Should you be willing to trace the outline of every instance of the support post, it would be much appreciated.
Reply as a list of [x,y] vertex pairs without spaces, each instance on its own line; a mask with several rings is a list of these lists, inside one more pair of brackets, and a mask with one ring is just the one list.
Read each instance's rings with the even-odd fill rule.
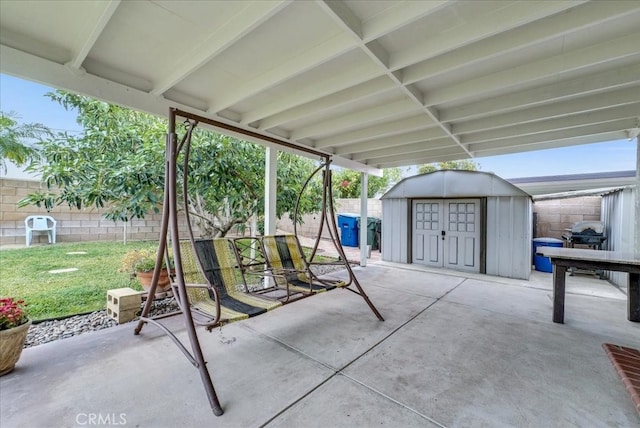
[[634,239],[635,257],[640,258],[640,135],[636,137],[636,174],[634,194],[635,213],[634,218]]
[[359,229],[360,236],[360,266],[365,268],[367,264],[368,252],[367,250],[368,234],[368,174],[365,172],[361,172],[361,189],[360,230]]
[[564,323],[565,288],[565,284],[567,267],[556,262],[553,265],[553,323]]
[[265,164],[265,188],[264,227],[264,235],[271,235],[276,234],[276,198],[277,176],[277,149],[272,147],[266,147]]

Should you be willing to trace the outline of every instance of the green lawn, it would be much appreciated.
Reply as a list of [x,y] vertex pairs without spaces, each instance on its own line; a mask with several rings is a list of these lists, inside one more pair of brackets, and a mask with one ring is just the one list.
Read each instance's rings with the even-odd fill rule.
[[[27,303],[30,317],[35,320],[39,320],[66,316],[104,309],[106,305],[106,291],[112,289],[126,287],[142,290],[137,279],[131,279],[129,273],[120,271],[124,254],[134,249],[157,249],[157,242],[134,241],[126,244],[119,242],[100,242],[66,243],[0,251],[0,296],[24,299]],[[74,268],[78,270],[67,272],[53,273],[49,271]],[[316,261],[332,261],[333,259],[319,256]],[[305,252],[309,254],[309,249],[305,248]],[[87,254],[69,254],[84,252]]]
[[[131,280],[127,272],[119,272],[124,254],[133,249],[146,248],[157,249],[157,243],[136,241],[125,244],[117,242],[62,243],[58,244],[0,251],[0,295],[23,299],[27,302],[30,317],[35,320],[65,316],[104,309],[106,305],[106,292],[110,289],[126,287],[142,290],[136,278]],[[79,270],[63,273],[49,273],[53,270],[75,268]],[[68,254],[75,252],[86,252],[86,254]]]

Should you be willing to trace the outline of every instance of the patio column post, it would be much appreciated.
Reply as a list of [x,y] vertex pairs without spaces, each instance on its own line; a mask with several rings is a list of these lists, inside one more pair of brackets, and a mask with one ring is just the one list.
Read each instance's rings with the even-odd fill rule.
[[360,226],[359,235],[360,233],[360,266],[366,267],[368,254],[367,247],[368,226],[367,222],[368,214],[368,200],[367,196],[368,184],[368,174],[365,172],[361,172],[361,193]]
[[277,156],[278,150],[273,147],[266,147],[265,162],[265,193],[264,222],[264,235],[272,235],[276,233],[276,198],[277,176]]
[[636,208],[634,216],[634,240],[635,256],[640,258],[640,134],[636,138],[636,187],[634,191],[635,207]]

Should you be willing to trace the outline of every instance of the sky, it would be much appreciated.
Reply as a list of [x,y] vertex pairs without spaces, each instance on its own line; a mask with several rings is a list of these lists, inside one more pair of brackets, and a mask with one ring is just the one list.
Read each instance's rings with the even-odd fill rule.
[[[476,158],[475,160],[480,166],[480,170],[494,173],[503,178],[531,177],[631,170],[636,170],[636,141],[626,139],[600,143],[498,156]],[[0,74],[0,109],[3,113],[16,112],[20,122],[43,124],[54,131],[78,131],[82,128],[77,125],[75,113],[67,111],[61,106],[43,95],[49,92],[54,92],[52,88],[3,74]],[[15,179],[24,175],[12,168],[6,175]]]

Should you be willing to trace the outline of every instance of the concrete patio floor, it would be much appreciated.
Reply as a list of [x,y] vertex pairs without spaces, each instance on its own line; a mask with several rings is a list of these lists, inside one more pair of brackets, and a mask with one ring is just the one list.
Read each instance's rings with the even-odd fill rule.
[[[341,289],[318,295],[255,318],[209,332],[197,331],[225,414],[218,418],[211,412],[197,371],[191,366],[172,342],[155,327],[148,324],[139,336],[133,336],[134,323],[26,349],[14,372],[0,378],[0,427],[70,427],[74,426],[193,427],[372,427],[501,427],[639,427],[640,418],[601,345],[606,342],[640,348],[640,324],[627,322],[625,294],[605,281],[582,275],[568,278],[565,325],[551,323],[551,274],[533,272],[530,282],[378,262],[354,270],[363,286],[386,320],[380,323],[359,296]],[[186,340],[181,318],[172,318],[169,323]]]

